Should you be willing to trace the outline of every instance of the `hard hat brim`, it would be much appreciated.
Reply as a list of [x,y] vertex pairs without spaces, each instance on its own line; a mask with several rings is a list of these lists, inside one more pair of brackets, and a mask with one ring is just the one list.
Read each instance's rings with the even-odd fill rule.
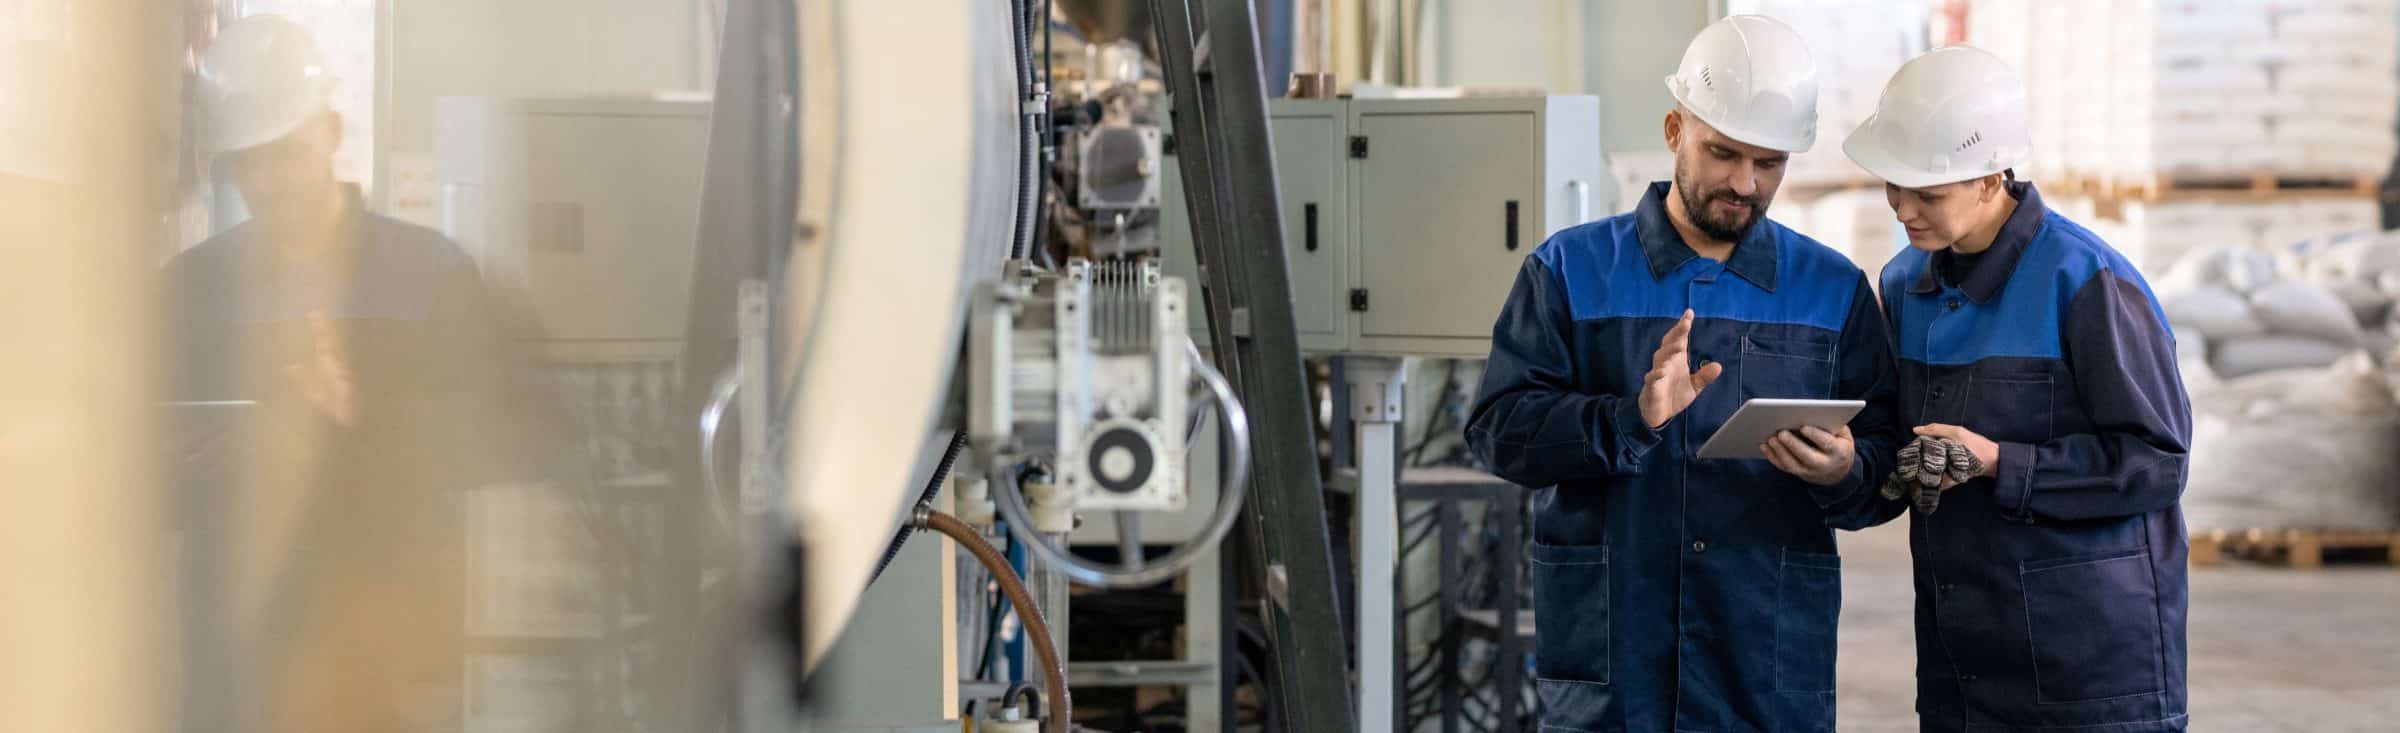
[[1715,119],[1687,97],[1685,91],[1672,74],[1664,78],[1664,82],[1671,95],[1681,107],[1721,133],[1737,141],[1747,144],[1793,154],[1806,153],[1815,143],[1813,135],[1798,136],[1790,135],[1777,136],[1736,125],[1730,125],[1719,119]]
[[1877,117],[1871,116],[1845,139],[1842,147],[1845,154],[1851,161],[1875,177],[1904,188],[1924,188],[1971,180],[1998,172],[1957,172],[1937,174],[1921,170],[1902,161],[1877,133]]

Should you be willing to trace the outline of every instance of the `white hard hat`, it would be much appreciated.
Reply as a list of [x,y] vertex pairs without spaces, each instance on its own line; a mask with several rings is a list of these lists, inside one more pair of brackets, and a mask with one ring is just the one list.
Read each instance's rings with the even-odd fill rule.
[[202,58],[199,75],[208,125],[204,134],[207,148],[218,153],[260,146],[285,137],[328,109],[335,84],[321,49],[303,26],[279,16],[261,15],[244,18],[225,27]]
[[1764,16],[1736,14],[1706,26],[1688,45],[1676,73],[1666,78],[1666,86],[1682,106],[1719,131],[1741,142],[1787,152],[1804,152],[1814,144],[1817,124],[1817,69],[1801,36],[1786,24]]
[[2030,148],[2026,91],[2020,78],[2005,62],[1987,51],[1967,46],[1950,46],[1931,51],[1905,63],[1886,85],[1875,112],[1843,143],[1846,155],[1871,174],[1902,187],[1920,188],[1964,181],[1999,173],[2024,163]]

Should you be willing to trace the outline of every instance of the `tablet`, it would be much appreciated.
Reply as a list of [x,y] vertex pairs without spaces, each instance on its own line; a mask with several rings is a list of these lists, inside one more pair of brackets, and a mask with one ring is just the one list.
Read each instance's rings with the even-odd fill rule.
[[1863,401],[1851,400],[1773,399],[1761,398],[1748,400],[1709,438],[1695,456],[1700,459],[1763,459],[1758,446],[1780,431],[1810,426],[1831,430],[1846,424],[1866,406]]

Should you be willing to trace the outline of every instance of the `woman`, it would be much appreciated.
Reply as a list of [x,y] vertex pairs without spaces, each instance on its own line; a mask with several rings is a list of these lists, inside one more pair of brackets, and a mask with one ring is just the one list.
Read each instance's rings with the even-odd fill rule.
[[1951,471],[1932,470],[1936,501],[1919,501],[1910,526],[1916,595],[1918,706],[1922,730],[2182,731],[2187,727],[2185,677],[2186,541],[2180,509],[2191,420],[2169,330],[2155,298],[2134,266],[2091,232],[2046,208],[2034,186],[2013,176],[2029,148],[2023,84],[2006,64],[1982,49],[1951,47],[1931,51],[1903,65],[1886,87],[1875,114],[1845,141],[1845,153],[1881,180],[1910,245],[1882,271],[1881,297],[1900,357],[1900,418],[1919,436],[1918,453],[1950,456]]

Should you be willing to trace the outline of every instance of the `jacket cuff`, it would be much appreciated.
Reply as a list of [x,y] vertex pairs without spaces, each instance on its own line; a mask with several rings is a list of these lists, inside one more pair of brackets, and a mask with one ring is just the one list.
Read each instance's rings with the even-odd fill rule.
[[1861,490],[1873,490],[1866,474],[1866,461],[1861,458],[1855,458],[1844,479],[1831,485],[1820,485],[1805,482],[1812,500],[1822,509],[1832,509],[1849,501]]
[[1640,470],[1644,456],[1661,442],[1661,434],[1646,424],[1640,412],[1638,399],[1622,398],[1616,401],[1616,405],[1610,416],[1617,439],[1615,443],[1620,454],[1615,456],[1617,465],[1624,471],[1631,472]]
[[2035,447],[2029,444],[2004,442],[1999,444],[1996,490],[1996,503],[2007,520],[2029,523],[2033,520],[2030,507],[2031,484],[2035,466]]

